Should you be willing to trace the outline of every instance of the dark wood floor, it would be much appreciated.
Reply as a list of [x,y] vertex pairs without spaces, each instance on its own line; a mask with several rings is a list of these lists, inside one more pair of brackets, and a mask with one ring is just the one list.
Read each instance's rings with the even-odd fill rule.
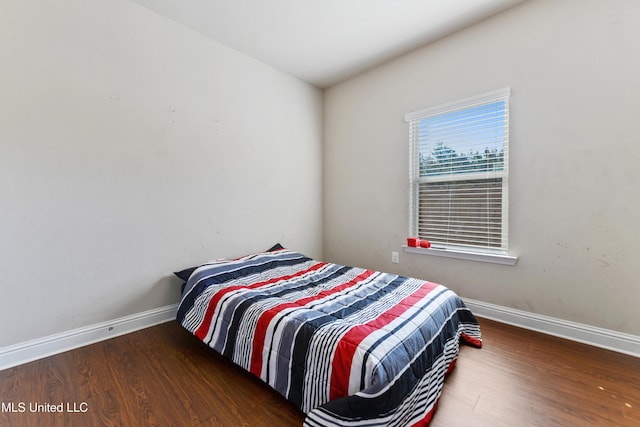
[[[0,426],[270,426],[301,426],[304,415],[257,379],[237,368],[202,345],[174,322],[151,328],[6,370],[0,372]],[[430,427],[473,426],[640,426],[640,359],[480,319],[483,332],[484,348],[478,349],[462,346],[457,366],[446,381],[442,398]],[[58,409],[61,403],[63,413],[41,412],[32,413],[30,409]],[[49,403],[49,408],[36,407]]]

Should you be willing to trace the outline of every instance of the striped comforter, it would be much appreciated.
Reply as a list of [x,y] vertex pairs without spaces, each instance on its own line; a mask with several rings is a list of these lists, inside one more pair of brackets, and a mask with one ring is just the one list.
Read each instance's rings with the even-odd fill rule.
[[426,425],[430,420],[440,395],[445,375],[457,357],[460,339],[476,346],[481,346],[479,327],[475,318],[455,293],[442,285],[380,272],[316,261],[296,252],[284,249],[247,256],[231,261],[209,263],[196,269],[187,280],[178,312],[178,322],[206,344],[263,380],[306,413],[305,426],[399,426]]

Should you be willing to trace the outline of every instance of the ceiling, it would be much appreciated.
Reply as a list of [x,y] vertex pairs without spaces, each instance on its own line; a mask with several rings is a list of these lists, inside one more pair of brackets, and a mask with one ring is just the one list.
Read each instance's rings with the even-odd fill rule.
[[318,87],[325,88],[349,77],[513,6],[524,0],[178,0],[133,0],[140,4],[224,44]]

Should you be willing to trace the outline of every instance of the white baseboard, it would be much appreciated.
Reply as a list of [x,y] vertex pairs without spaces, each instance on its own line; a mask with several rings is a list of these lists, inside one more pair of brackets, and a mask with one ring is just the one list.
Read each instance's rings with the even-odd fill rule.
[[[8,368],[80,347],[129,333],[175,319],[178,305],[174,304],[101,323],[5,347],[0,349],[0,370]],[[634,356],[640,358],[640,337],[523,311],[470,299],[463,298],[466,305],[476,316],[555,336]]]
[[129,333],[175,319],[178,305],[175,304],[119,318],[114,320],[92,325],[5,347],[0,349],[0,370],[5,369],[66,351]]
[[610,330],[564,320],[491,304],[471,299],[462,298],[466,305],[476,316],[551,335],[634,356],[640,358],[640,336],[632,335]]

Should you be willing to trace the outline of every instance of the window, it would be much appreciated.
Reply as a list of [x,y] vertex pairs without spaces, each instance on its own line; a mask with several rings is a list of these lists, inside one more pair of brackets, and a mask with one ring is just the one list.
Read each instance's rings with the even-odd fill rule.
[[405,119],[410,124],[410,235],[430,241],[433,248],[471,252],[506,254],[508,247],[508,154],[509,128],[509,88],[454,103],[406,114]]

